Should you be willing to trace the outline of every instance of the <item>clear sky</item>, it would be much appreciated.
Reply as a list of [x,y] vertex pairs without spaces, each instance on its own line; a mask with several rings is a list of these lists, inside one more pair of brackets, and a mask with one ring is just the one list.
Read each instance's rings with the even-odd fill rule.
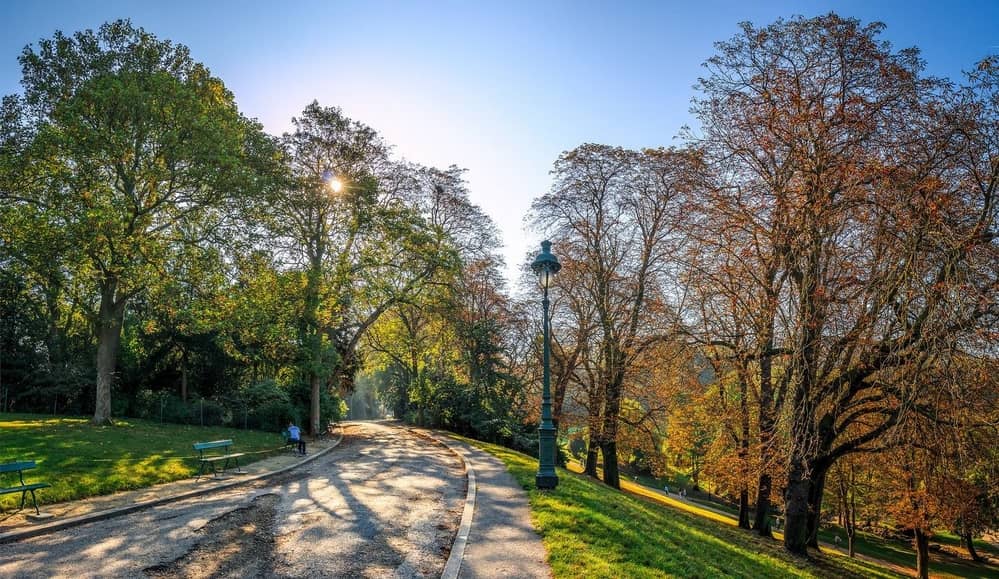
[[897,48],[919,46],[932,74],[955,78],[988,53],[999,53],[999,0],[888,0],[830,1],[696,0],[675,1],[501,0],[342,0],[226,1],[0,0],[0,94],[19,92],[20,69],[16,59],[23,47],[59,30],[69,33],[125,16],[155,35],[183,44],[234,92],[244,114],[258,118],[272,135],[288,130],[291,118],[315,98],[324,106],[338,105],[349,116],[376,129],[402,158],[428,165],[465,167],[473,201],[488,213],[503,231],[510,279],[527,256],[538,252],[538,237],[522,227],[531,200],[549,190],[551,164],[561,152],[586,142],[635,147],[671,145],[681,125],[693,123],[687,110],[703,62],[713,54],[713,43],[733,37],[741,20],[763,25],[794,15],[814,16],[832,11],[867,22],[878,20],[888,25],[883,37]]

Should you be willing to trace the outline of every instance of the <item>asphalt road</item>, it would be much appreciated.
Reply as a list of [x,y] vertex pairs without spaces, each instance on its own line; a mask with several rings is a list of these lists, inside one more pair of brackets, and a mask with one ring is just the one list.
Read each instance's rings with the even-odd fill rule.
[[0,546],[0,577],[440,577],[461,515],[466,484],[461,461],[442,446],[396,426],[378,423],[353,423],[346,426],[343,442],[329,454],[280,476],[203,496]]

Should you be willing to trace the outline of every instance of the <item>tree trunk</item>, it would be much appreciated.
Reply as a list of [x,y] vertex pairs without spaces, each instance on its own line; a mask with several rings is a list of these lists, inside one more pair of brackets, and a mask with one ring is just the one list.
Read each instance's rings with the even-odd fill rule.
[[769,524],[770,496],[772,485],[772,479],[769,474],[765,473],[760,475],[757,488],[757,495],[755,519],[753,527],[761,537],[772,537],[771,525]]
[[188,381],[189,377],[188,364],[188,354],[186,349],[183,349],[181,356],[181,399],[183,403],[187,404],[188,394]]
[[806,469],[801,458],[793,458],[789,470],[787,488],[785,494],[785,509],[786,521],[784,533],[784,546],[791,554],[806,555],[809,536],[808,521],[809,498],[811,481],[806,475]]
[[623,376],[612,384],[608,385],[606,402],[601,435],[602,442],[601,447],[604,471],[603,483],[616,489],[620,489],[619,469],[616,445],[617,429],[619,421],[621,385],[623,380]]
[[977,552],[974,546],[974,539],[973,535],[969,532],[961,533],[961,537],[968,551],[970,557],[973,561],[978,562],[982,562],[982,558],[980,556]]
[[749,530],[750,528],[749,501],[749,494],[748,489],[744,488],[740,491],[738,526],[741,528]]
[[321,380],[319,375],[315,372],[311,372],[309,377],[310,383],[310,420],[309,427],[311,435],[316,436],[321,432],[320,427],[320,410],[321,388]]
[[606,440],[601,444],[601,449],[603,458],[604,474],[603,479],[604,483],[616,489],[620,489],[620,481],[616,447],[616,440]]
[[[749,438],[751,434],[749,420],[748,393],[748,374],[744,369],[740,374],[740,407],[741,429],[741,439],[739,444],[740,492],[738,526],[744,529],[750,530],[749,497],[748,489],[749,471],[748,459],[749,451]],[[744,368],[741,362],[740,367]]]
[[917,576],[921,579],[928,579],[929,575],[929,543],[928,536],[922,530],[917,528],[915,531],[915,545],[917,553]]
[[585,474],[594,478],[598,478],[597,466],[598,460],[598,455],[602,438],[602,428],[599,411],[602,404],[596,389],[592,389],[589,394],[588,399],[588,418],[589,438],[585,468]]
[[104,282],[101,289],[101,300],[97,323],[97,339],[98,345],[96,362],[97,368],[97,378],[95,402],[95,412],[91,422],[95,425],[112,425],[111,412],[111,394],[122,330],[125,305],[125,301],[116,301],[117,280]]
[[818,537],[818,532],[821,520],[821,508],[827,471],[826,467],[815,465],[812,475],[812,483],[810,487],[808,511],[808,545],[819,550]]
[[599,448],[599,443],[596,439],[591,437],[589,441],[585,466],[584,470],[584,474],[594,478],[598,478],[597,467]]

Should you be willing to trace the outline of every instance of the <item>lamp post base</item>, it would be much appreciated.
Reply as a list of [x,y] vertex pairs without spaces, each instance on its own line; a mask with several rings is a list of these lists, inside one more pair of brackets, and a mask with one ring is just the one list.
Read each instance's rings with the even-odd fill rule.
[[536,488],[540,490],[550,490],[556,488],[558,484],[558,477],[554,474],[544,474],[538,473],[536,476]]

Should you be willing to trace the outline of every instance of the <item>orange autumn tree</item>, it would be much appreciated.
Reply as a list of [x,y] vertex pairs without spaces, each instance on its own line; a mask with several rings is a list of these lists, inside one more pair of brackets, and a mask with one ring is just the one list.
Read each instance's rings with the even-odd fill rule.
[[783,366],[782,378],[770,382],[769,400],[783,399],[776,417],[787,433],[785,548],[803,555],[808,544],[817,545],[818,516],[829,469],[844,455],[879,449],[933,385],[916,378],[922,369],[954,355],[965,338],[993,321],[997,313],[996,222],[997,154],[994,104],[995,84],[979,81],[980,91],[955,92],[943,81],[925,77],[916,49],[897,51],[878,38],[884,27],[830,14],[812,19],[796,18],[759,28],[747,23],[735,38],[718,44],[694,107],[703,129],[695,138],[711,173],[709,202],[700,204],[701,222],[739,231],[745,250],[734,247],[729,255],[756,261],[733,271],[750,284],[745,295],[760,296],[765,324],[745,324],[758,359],[753,364],[763,384],[759,361]]

